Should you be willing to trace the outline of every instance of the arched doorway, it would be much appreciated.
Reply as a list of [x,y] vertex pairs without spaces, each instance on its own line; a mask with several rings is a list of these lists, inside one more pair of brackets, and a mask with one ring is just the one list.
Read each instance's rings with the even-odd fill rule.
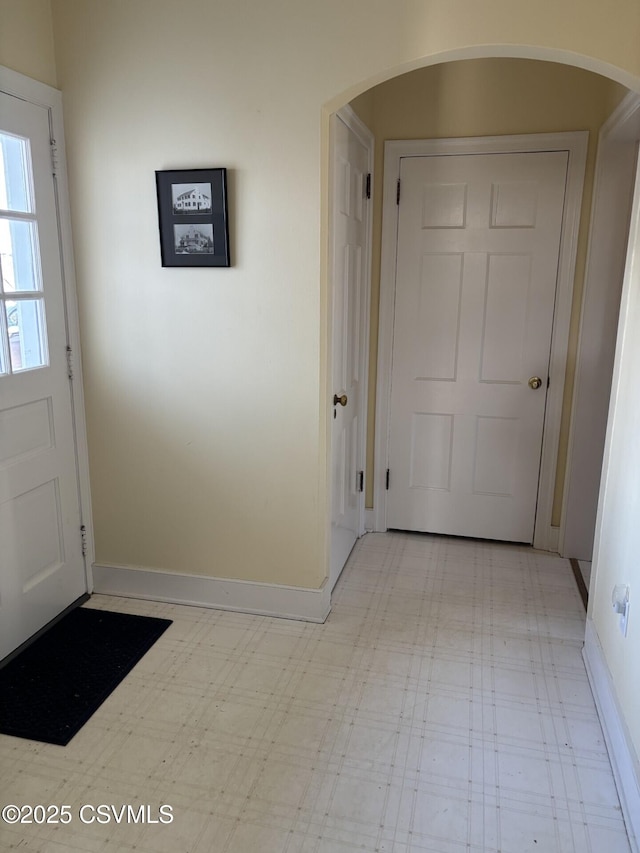
[[[610,77],[594,73],[595,62],[581,57],[580,67],[548,61],[551,51],[541,51],[546,60],[486,55],[479,59],[459,59],[460,53],[446,57],[448,61],[429,64],[379,83],[353,99],[350,104],[365,124],[373,125],[376,141],[376,155],[374,179],[374,225],[372,271],[372,308],[370,322],[369,399],[367,453],[366,499],[369,529],[384,529],[384,523],[375,511],[374,492],[384,490],[384,451],[381,447],[381,430],[374,428],[378,369],[386,370],[384,361],[379,363],[378,338],[378,308],[380,289],[380,247],[384,141],[390,139],[416,139],[562,131],[588,128],[590,135],[569,337],[567,344],[567,368],[561,405],[562,411],[561,425],[554,439],[557,462],[549,497],[551,526],[547,539],[552,550],[558,549],[566,492],[564,476],[576,426],[571,417],[575,373],[578,360],[579,334],[598,134],[599,129],[628,90]],[[606,421],[608,389],[599,388],[601,413]]]

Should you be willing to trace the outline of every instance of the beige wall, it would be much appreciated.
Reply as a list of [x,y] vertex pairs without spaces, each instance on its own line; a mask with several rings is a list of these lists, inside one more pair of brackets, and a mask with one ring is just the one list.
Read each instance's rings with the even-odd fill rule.
[[402,46],[404,53],[423,55],[443,50],[475,45],[501,45],[507,55],[515,46],[537,44],[553,49],[568,49],[603,60],[637,74],[640,64],[638,41],[640,34],[640,5],[634,0],[617,0],[609,5],[597,0],[538,0],[531,2],[503,0],[407,0],[399,5],[405,11]]
[[[97,562],[318,588],[326,575],[324,460],[319,412],[320,314],[320,219],[321,104],[346,85],[345,71],[326,62],[327,46],[335,40],[353,75],[371,47],[357,46],[360,18],[346,16],[339,2],[331,2],[312,18],[298,2],[267,3],[147,0],[104,2],[57,0],[53,5],[59,83],[63,90],[79,295]],[[160,266],[154,170],[225,165],[230,170],[231,270],[170,270]],[[392,9],[381,16],[374,44],[382,50]]]
[[0,0],[0,64],[34,79],[55,87],[57,83],[55,61],[50,0]]
[[356,99],[352,105],[374,133],[376,144],[374,192],[374,228],[368,442],[367,455],[367,506],[373,506],[373,469],[375,398],[377,371],[377,347],[384,142],[389,139],[437,138],[589,130],[590,136],[578,248],[563,416],[558,461],[558,471],[553,523],[559,527],[560,522],[578,333],[598,129],[627,90],[609,79],[578,69],[554,63],[512,59],[482,59],[447,63],[417,70],[379,85]]

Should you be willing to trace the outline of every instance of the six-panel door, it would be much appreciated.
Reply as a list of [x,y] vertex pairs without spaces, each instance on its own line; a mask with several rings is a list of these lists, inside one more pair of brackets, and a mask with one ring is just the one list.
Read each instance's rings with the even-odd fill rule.
[[388,527],[532,543],[533,536],[568,155],[562,152],[450,156],[410,157],[402,159],[393,354],[389,463],[391,474],[387,521]]

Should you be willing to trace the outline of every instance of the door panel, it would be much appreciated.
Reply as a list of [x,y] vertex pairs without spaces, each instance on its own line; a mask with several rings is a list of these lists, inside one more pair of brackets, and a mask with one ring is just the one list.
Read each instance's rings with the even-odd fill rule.
[[364,493],[360,490],[359,471],[364,468],[361,412],[363,404],[363,390],[362,383],[365,331],[363,327],[365,307],[364,302],[368,229],[366,210],[366,180],[369,158],[368,149],[338,117],[335,122],[333,162],[334,182],[334,200],[332,229],[333,245],[333,315],[332,319],[333,339],[333,394],[346,398],[346,405],[332,403],[332,513],[330,587],[334,586],[357,538],[361,533]]
[[[401,201],[399,210],[389,452],[390,486],[387,507],[388,527],[497,539],[531,542],[533,535],[568,155],[565,151],[516,154],[407,157],[401,161]],[[541,387],[534,391],[527,382],[533,375],[541,378]]]
[[68,377],[66,321],[55,195],[50,156],[48,109],[0,93],[0,262],[3,268],[0,289],[0,524],[2,571],[0,575],[0,660],[20,645],[86,591],[70,382]]

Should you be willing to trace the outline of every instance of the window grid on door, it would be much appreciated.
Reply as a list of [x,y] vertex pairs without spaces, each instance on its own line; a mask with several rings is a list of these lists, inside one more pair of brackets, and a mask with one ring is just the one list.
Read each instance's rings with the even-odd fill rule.
[[33,183],[31,155],[28,139],[0,131],[0,377],[48,366],[48,358],[44,298],[38,236],[38,226]]

